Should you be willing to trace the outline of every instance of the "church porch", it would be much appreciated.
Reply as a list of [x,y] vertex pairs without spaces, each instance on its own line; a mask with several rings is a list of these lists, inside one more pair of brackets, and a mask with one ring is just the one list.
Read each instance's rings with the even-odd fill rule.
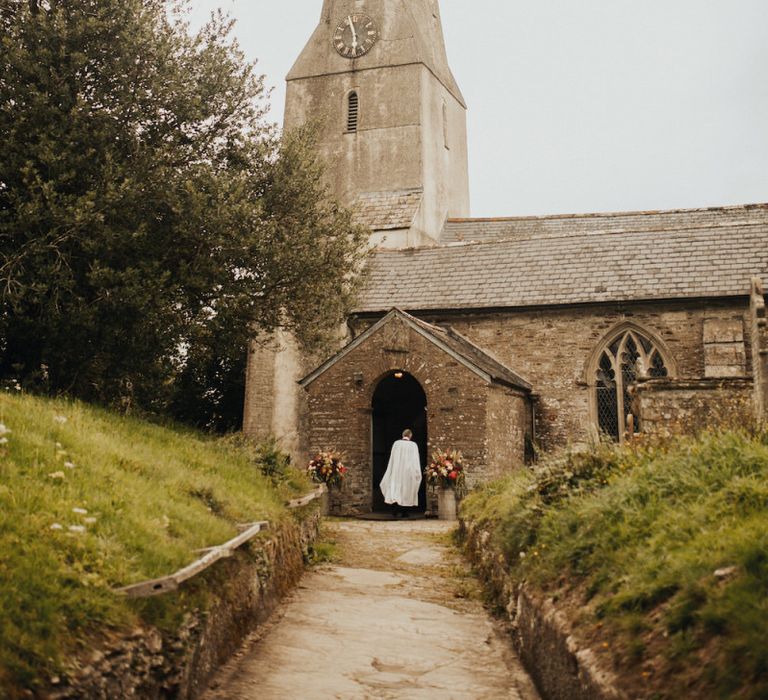
[[[413,429],[424,466],[434,450],[457,449],[464,453],[469,484],[494,478],[525,463],[526,445],[532,438],[531,385],[476,346],[452,330],[427,324],[398,310],[394,310],[300,382],[308,398],[308,433],[311,454],[328,449],[343,453],[349,470],[345,485],[337,497],[343,515],[365,514],[385,508],[377,488],[386,465],[391,445],[405,428]],[[424,492],[420,504],[426,507]]]

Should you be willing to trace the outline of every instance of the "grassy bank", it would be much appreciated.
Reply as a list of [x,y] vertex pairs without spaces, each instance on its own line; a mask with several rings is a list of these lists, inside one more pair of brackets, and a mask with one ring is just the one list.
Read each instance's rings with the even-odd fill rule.
[[0,696],[7,697],[52,675],[95,632],[129,627],[143,620],[171,627],[187,609],[205,604],[205,585],[192,583],[179,592],[146,602],[132,603],[113,593],[112,588],[172,573],[198,557],[196,550],[222,543],[237,534],[236,524],[261,520],[278,521],[286,515],[283,503],[287,495],[303,485],[285,482],[277,486],[260,472],[255,451],[228,441],[210,439],[188,430],[166,428],[70,402],[0,395],[0,499]]
[[556,598],[575,624],[583,640],[621,670],[632,698],[768,698],[768,436],[723,432],[659,445],[625,448],[602,446],[584,454],[565,454],[490,486],[469,498],[464,506],[466,516],[486,523],[505,555],[512,576]]

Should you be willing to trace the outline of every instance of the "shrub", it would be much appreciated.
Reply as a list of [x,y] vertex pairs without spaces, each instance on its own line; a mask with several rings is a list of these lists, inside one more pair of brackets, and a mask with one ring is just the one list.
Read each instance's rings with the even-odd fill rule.
[[276,485],[287,482],[289,478],[289,469],[291,465],[291,457],[278,447],[277,441],[274,437],[270,437],[256,448],[256,463],[261,473],[272,481]]
[[[729,697],[760,698],[768,696],[768,520],[768,438],[756,431],[717,431],[690,438],[625,446],[599,445],[585,453],[563,453],[475,493],[465,503],[465,516],[484,522],[504,551],[512,577],[571,600],[586,612],[585,629],[600,629],[616,641],[610,646],[628,673],[639,672],[638,656],[653,655],[649,668],[664,678],[659,697]],[[674,685],[691,682],[696,692]]]

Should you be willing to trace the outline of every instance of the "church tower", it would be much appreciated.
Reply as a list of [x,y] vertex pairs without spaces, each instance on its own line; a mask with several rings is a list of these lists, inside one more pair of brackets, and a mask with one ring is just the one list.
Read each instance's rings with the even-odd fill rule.
[[284,129],[289,130],[312,120],[319,126],[319,146],[333,193],[345,204],[356,207],[361,221],[373,228],[373,243],[386,247],[410,247],[437,243],[447,218],[469,216],[469,199],[465,102],[448,64],[437,0],[324,0],[320,23],[288,75]]
[[[286,132],[312,121],[319,129],[318,144],[331,190],[342,203],[354,207],[359,221],[372,229],[372,243],[379,247],[406,248],[438,244],[447,218],[468,218],[469,204],[465,102],[448,64],[437,0],[324,0],[320,22],[288,75],[285,117]],[[256,438],[277,435],[282,447],[298,458],[302,453],[302,432],[299,428],[306,415],[305,397],[297,382],[308,368],[291,336],[279,330],[270,345],[253,343],[249,355],[246,385],[244,432]]]

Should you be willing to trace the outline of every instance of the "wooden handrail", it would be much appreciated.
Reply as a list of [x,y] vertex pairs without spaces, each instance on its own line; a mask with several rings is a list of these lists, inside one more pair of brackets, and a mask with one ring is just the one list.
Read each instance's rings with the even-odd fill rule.
[[[260,533],[269,528],[269,523],[264,521],[238,526],[243,531],[237,536],[222,545],[200,550],[204,555],[195,561],[171,575],[118,588],[113,591],[129,598],[145,598],[161,595],[176,590],[181,583],[203,572],[219,560],[232,556],[234,551],[256,537]],[[292,500],[286,504],[288,509],[295,509],[305,506],[322,497],[327,492],[326,484],[322,484],[307,496]]]
[[197,575],[208,568],[221,559],[232,556],[235,550],[255,537],[263,531],[269,528],[269,522],[258,522],[250,525],[244,532],[220,546],[212,548],[207,554],[187,566],[168,576],[115,589],[115,592],[130,598],[145,598],[160,595],[177,589],[181,583]]
[[320,498],[329,490],[325,484],[320,484],[313,492],[301,498],[295,499],[288,502],[287,507],[290,509],[295,509],[307,505]]

